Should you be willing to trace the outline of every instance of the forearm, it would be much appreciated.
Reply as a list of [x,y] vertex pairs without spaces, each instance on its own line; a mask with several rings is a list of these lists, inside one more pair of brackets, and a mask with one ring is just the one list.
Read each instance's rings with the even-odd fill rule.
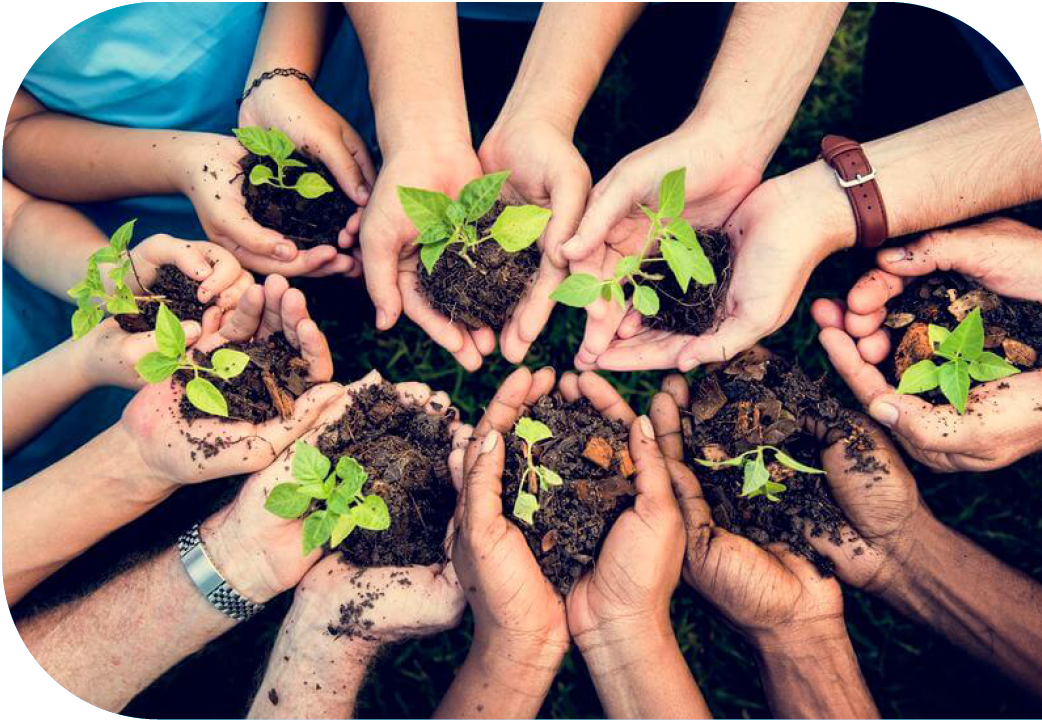
[[891,578],[882,584],[881,596],[903,613],[933,628],[953,643],[979,659],[991,664],[1037,695],[1042,695],[1042,587],[1025,575],[1007,566],[967,539],[930,516],[915,524],[915,535],[904,558]]
[[501,116],[534,116],[551,122],[570,135],[595,88],[604,69],[620,41],[644,8],[645,3],[545,3],[541,10],[516,78],[502,110]]
[[319,70],[328,22],[329,9],[324,3],[268,2],[263,24],[249,73],[246,79],[246,90],[261,73],[278,68],[291,67],[307,74],[314,80]]
[[191,582],[181,564],[176,548],[171,548],[111,580],[91,595],[25,620],[18,625],[22,639],[39,664],[58,682],[77,697],[104,709],[116,712],[170,667],[231,628],[235,623],[207,602]]
[[[4,515],[3,551],[3,579],[8,603],[13,605],[37,584],[110,533],[142,515],[167,497],[171,490],[149,474],[127,448],[132,447],[129,440],[115,425],[67,457],[3,493]],[[13,402],[7,397],[5,406]]]
[[344,3],[360,40],[367,63],[379,142],[386,157],[403,143],[433,137],[449,138],[470,144],[470,134],[462,78],[458,26],[454,3]]

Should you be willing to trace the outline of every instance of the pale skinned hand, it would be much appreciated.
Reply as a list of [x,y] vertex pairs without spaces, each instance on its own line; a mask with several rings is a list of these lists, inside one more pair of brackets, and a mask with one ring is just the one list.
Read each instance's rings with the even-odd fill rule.
[[481,366],[483,358],[495,349],[495,333],[487,327],[472,331],[437,312],[421,294],[418,274],[421,270],[415,239],[418,233],[402,209],[397,190],[399,185],[440,191],[455,198],[466,183],[482,174],[481,166],[472,148],[464,143],[439,143],[419,138],[413,147],[396,148],[387,156],[362,217],[360,243],[364,274],[369,294],[377,310],[376,325],[379,330],[391,329],[403,312],[469,371],[473,372]]
[[548,122],[501,116],[486,136],[478,153],[485,174],[509,169],[511,173],[503,189],[507,202],[537,205],[551,210],[552,216],[538,245],[543,254],[539,269],[532,284],[509,318],[500,335],[501,353],[511,362],[520,363],[548,320],[555,303],[548,297],[566,277],[567,262],[561,253],[561,247],[574,233],[579,224],[591,185],[590,171],[569,137]]

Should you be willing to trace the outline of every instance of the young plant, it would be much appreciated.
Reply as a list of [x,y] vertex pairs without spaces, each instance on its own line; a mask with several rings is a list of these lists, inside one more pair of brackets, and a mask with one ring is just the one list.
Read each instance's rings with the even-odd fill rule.
[[306,199],[313,199],[333,191],[333,187],[317,172],[306,172],[299,175],[294,185],[287,185],[285,179],[285,170],[291,167],[298,168],[307,166],[304,162],[290,157],[295,150],[295,145],[282,131],[272,128],[266,131],[257,127],[234,128],[234,133],[246,150],[258,156],[270,158],[276,166],[274,173],[267,164],[259,163],[252,168],[249,175],[249,181],[253,186],[268,185],[287,190],[293,190]]
[[680,168],[667,173],[662,179],[659,190],[659,208],[656,212],[641,204],[641,210],[651,223],[640,253],[622,257],[616,266],[613,279],[602,280],[590,274],[580,273],[569,276],[550,295],[551,299],[572,307],[585,307],[601,297],[607,300],[615,299],[623,308],[626,302],[623,286],[627,283],[633,286],[631,299],[634,308],[644,316],[656,316],[660,306],[660,299],[655,289],[645,282],[663,280],[663,274],[648,271],[656,263],[665,262],[682,291],[686,294],[691,280],[703,285],[715,284],[717,280],[713,266],[705,254],[690,223],[681,216],[684,209],[685,185],[685,168]]
[[[364,495],[362,490],[369,477],[366,471],[354,458],[346,456],[340,458],[331,473],[331,461],[313,446],[299,440],[295,444],[291,472],[296,481],[277,484],[272,489],[265,503],[265,508],[277,516],[287,519],[296,519],[308,513],[303,523],[303,554],[307,554],[320,547],[328,541],[331,549],[335,549],[358,527],[374,531],[385,531],[390,525],[389,511],[383,498],[374,494]],[[313,507],[314,501],[324,504],[324,508]]]
[[809,474],[824,474],[823,470],[811,467],[799,462],[777,447],[770,445],[764,445],[745,452],[735,457],[720,461],[713,461],[695,458],[695,462],[703,466],[715,469],[723,467],[743,467],[743,484],[740,497],[751,497],[763,496],[774,503],[780,501],[778,494],[787,491],[787,485],[771,480],[765,459],[765,452],[769,450],[773,452],[776,461],[796,471]]
[[191,370],[194,376],[185,386],[186,396],[191,404],[203,412],[220,417],[228,417],[228,407],[225,398],[212,382],[200,374],[207,374],[227,380],[239,376],[250,361],[249,356],[242,352],[223,348],[217,350],[211,355],[211,368],[202,367],[191,360],[187,352],[185,334],[178,318],[164,304],[160,304],[156,322],[155,338],[158,350],[148,353],[136,363],[135,368],[141,378],[150,383],[157,383],[167,379],[180,370]]
[[929,357],[908,367],[901,376],[897,392],[904,394],[919,394],[938,388],[960,415],[966,410],[971,378],[979,382],[987,382],[1019,373],[1018,369],[1001,357],[984,349],[984,327],[980,308],[976,307],[950,332],[944,327],[932,324],[928,325],[928,335],[934,354],[946,360],[938,366]]
[[[137,296],[125,282],[132,269],[132,262],[128,250],[136,219],[124,223],[114,232],[109,241],[109,245],[98,250],[89,257],[86,277],[68,290],[68,295],[77,301],[77,308],[72,317],[73,339],[80,339],[101,322],[106,311],[111,314],[139,314],[138,301],[153,302],[163,300],[162,296],[146,295]],[[111,292],[107,290],[101,276],[100,265],[111,265],[106,274],[114,287]]]
[[534,525],[533,515],[540,507],[537,493],[540,489],[547,492],[551,487],[563,485],[563,479],[551,469],[535,464],[533,458],[533,448],[535,444],[553,436],[549,427],[543,423],[523,416],[516,423],[513,433],[524,442],[526,466],[519,480],[518,490],[513,509],[513,516],[529,525]]
[[416,244],[420,246],[420,258],[428,274],[432,273],[437,262],[449,247],[457,245],[456,252],[472,267],[476,266],[470,254],[482,242],[493,240],[509,253],[520,252],[534,243],[542,234],[551,216],[550,210],[534,205],[506,206],[488,231],[479,236],[476,223],[492,209],[510,172],[504,171],[477,178],[463,187],[456,201],[442,193],[418,188],[398,186],[398,195],[404,211],[419,233]]

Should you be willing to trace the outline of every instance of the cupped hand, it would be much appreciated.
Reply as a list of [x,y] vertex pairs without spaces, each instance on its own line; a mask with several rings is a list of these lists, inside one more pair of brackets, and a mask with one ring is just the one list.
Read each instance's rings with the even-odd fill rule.
[[440,191],[454,198],[466,183],[482,174],[480,162],[470,146],[461,142],[424,144],[418,139],[416,147],[397,148],[386,157],[369,201],[362,214],[360,245],[365,278],[369,294],[376,308],[376,324],[379,330],[389,330],[397,321],[402,312],[421,327],[433,340],[448,351],[469,371],[478,370],[484,357],[495,349],[495,336],[490,327],[472,331],[437,312],[422,294],[419,285],[419,259],[416,243],[417,231],[402,209],[397,190],[399,185]]
[[145,239],[130,251],[133,269],[127,281],[129,286],[137,293],[145,292],[155,279],[158,269],[165,265],[175,265],[186,277],[200,283],[196,299],[202,304],[212,303],[223,309],[233,308],[243,293],[254,284],[253,276],[243,268],[231,252],[214,243],[203,241],[192,241],[176,238],[163,234],[156,234]]
[[514,310],[500,334],[500,347],[504,357],[515,363],[520,363],[550,317],[554,304],[549,296],[566,276],[567,263],[560,248],[574,233],[579,224],[591,185],[590,171],[570,138],[549,122],[501,116],[483,141],[478,154],[485,174],[509,169],[511,173],[503,189],[507,202],[537,205],[551,210],[552,216],[538,244],[543,257],[534,281]]
[[[142,388],[147,385],[135,369],[137,362],[147,354],[158,350],[154,332],[129,333],[121,329],[116,319],[109,317],[72,345],[77,360],[75,364],[90,387],[117,387],[134,390]],[[186,347],[192,348],[201,335],[201,324],[195,321],[180,321],[185,334]]]

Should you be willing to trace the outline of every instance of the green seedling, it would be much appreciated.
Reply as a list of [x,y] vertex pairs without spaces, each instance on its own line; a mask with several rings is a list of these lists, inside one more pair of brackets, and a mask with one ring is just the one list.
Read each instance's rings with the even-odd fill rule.
[[534,524],[533,514],[540,508],[537,492],[540,490],[547,491],[552,487],[563,485],[563,479],[551,469],[535,464],[533,457],[533,446],[554,436],[549,427],[543,423],[523,416],[516,423],[513,433],[524,442],[526,466],[519,480],[518,490],[513,509],[513,515],[530,526]]
[[304,162],[291,157],[296,148],[294,144],[282,131],[272,128],[266,131],[257,127],[234,128],[234,133],[245,149],[258,156],[269,158],[276,166],[275,172],[267,164],[259,163],[252,168],[249,175],[249,181],[253,186],[268,185],[287,190],[293,190],[306,199],[314,199],[333,191],[333,187],[317,172],[305,172],[299,175],[292,186],[285,183],[285,169],[307,167]]
[[600,298],[617,301],[624,308],[626,304],[624,285],[629,283],[633,288],[630,300],[636,310],[645,316],[657,315],[661,300],[655,289],[646,283],[663,279],[664,275],[650,271],[656,263],[665,262],[682,291],[686,293],[692,280],[702,285],[716,284],[717,280],[712,264],[707,257],[692,226],[681,216],[684,209],[685,185],[685,168],[680,168],[667,173],[662,179],[659,190],[659,208],[656,212],[643,205],[639,207],[651,223],[640,254],[623,256],[616,265],[613,279],[602,280],[590,274],[580,273],[569,276],[550,295],[551,299],[572,307],[585,307]]
[[363,488],[369,479],[367,471],[353,458],[346,456],[341,457],[331,472],[332,462],[316,448],[298,439],[294,446],[294,456],[291,469],[295,482],[279,483],[273,487],[265,503],[265,509],[281,518],[296,519],[306,515],[303,522],[302,547],[304,556],[328,542],[331,549],[337,548],[357,527],[374,531],[385,531],[390,525],[390,516],[386,503],[378,494],[363,495]]
[[765,451],[772,451],[776,461],[798,472],[810,474],[824,474],[824,470],[811,467],[799,462],[777,447],[770,445],[764,445],[745,452],[733,458],[719,461],[713,461],[695,458],[695,462],[703,466],[716,469],[724,467],[743,467],[743,484],[740,496],[749,498],[763,496],[774,503],[780,501],[778,494],[785,492],[788,488],[785,484],[772,481],[765,461]]
[[250,361],[249,356],[242,352],[224,348],[216,350],[211,357],[211,367],[207,368],[192,361],[187,353],[185,333],[178,319],[164,304],[160,304],[156,322],[155,339],[158,350],[148,353],[136,363],[135,368],[141,378],[150,383],[157,383],[166,380],[179,370],[191,371],[194,377],[185,384],[186,397],[193,406],[206,413],[222,417],[228,417],[227,401],[214,384],[201,375],[207,374],[227,380],[239,376]]
[[456,201],[441,192],[409,187],[398,186],[397,191],[403,210],[419,233],[416,242],[420,247],[420,258],[428,274],[432,273],[437,262],[450,246],[458,246],[455,251],[472,267],[476,266],[470,254],[482,242],[493,240],[509,253],[519,252],[531,246],[542,234],[551,216],[550,210],[534,205],[506,206],[486,233],[479,234],[476,223],[492,209],[510,172],[504,171],[477,178],[464,186]]
[[[77,308],[72,317],[73,339],[80,339],[101,322],[106,312],[113,314],[139,314],[138,302],[157,302],[165,298],[149,294],[136,296],[126,282],[133,265],[128,249],[136,219],[123,223],[112,235],[107,246],[99,249],[89,257],[86,277],[68,290],[68,295],[77,301]],[[102,277],[101,265],[112,266],[105,272],[112,285],[111,293],[106,287]]]
[[908,367],[900,378],[897,392],[904,394],[919,394],[938,388],[959,414],[965,413],[971,379],[980,382],[988,382],[1019,373],[1018,369],[997,354],[984,350],[984,327],[980,308],[976,307],[950,332],[944,327],[932,324],[928,325],[928,335],[934,354],[946,360],[938,366],[929,357]]

